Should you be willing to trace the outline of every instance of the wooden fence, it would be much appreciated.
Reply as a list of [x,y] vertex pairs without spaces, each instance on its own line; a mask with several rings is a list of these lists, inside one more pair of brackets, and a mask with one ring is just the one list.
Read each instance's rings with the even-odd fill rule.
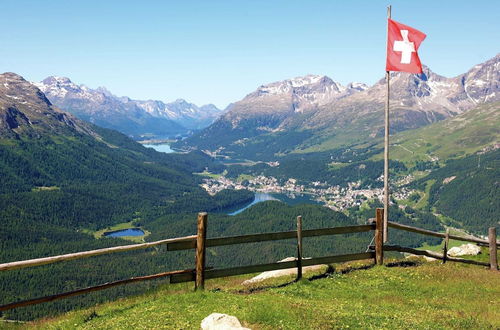
[[[389,222],[388,226],[397,229],[446,239],[443,254],[405,247],[388,245],[383,245],[383,209],[377,209],[375,219],[366,225],[362,225],[302,230],[302,216],[297,216],[297,230],[293,231],[265,233],[227,237],[211,238],[206,237],[208,214],[203,212],[198,215],[197,230],[197,235],[162,240],[154,242],[121,246],[49,257],[0,264],[0,271],[5,271],[85,258],[100,255],[148,248],[161,245],[166,245],[168,251],[195,249],[195,269],[171,271],[152,275],[136,277],[49,296],[16,302],[0,306],[0,311],[57,300],[86,293],[135,282],[161,278],[170,277],[170,283],[176,283],[194,281],[196,289],[203,289],[205,279],[209,279],[274,270],[293,268],[297,267],[297,280],[302,277],[302,267],[307,266],[368,259],[374,259],[375,264],[382,265],[384,251],[395,251],[427,256],[448,261],[460,262],[484,266],[488,266],[492,269],[497,270],[498,266],[496,257],[499,244],[496,240],[496,233],[495,228],[490,228],[488,240],[460,237],[448,233],[444,234],[405,225]],[[297,238],[297,259],[293,261],[244,266],[220,269],[210,269],[206,267],[206,248],[211,247],[289,239]],[[370,246],[372,251],[349,254],[327,256],[303,259],[302,252],[302,238],[353,233],[367,232],[374,230],[374,246]],[[449,238],[453,239],[472,242],[490,246],[490,263],[481,262],[458,258],[447,257],[447,247]]]

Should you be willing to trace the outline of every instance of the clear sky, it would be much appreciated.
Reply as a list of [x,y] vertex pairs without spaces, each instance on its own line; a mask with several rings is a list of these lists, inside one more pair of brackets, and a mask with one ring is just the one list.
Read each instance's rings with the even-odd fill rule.
[[365,0],[335,1],[331,0],[315,1],[272,0],[136,1],[88,0],[84,1],[34,0],[1,0],[0,5],[0,70],[19,73],[29,80],[38,81],[50,75],[66,76],[90,87],[106,86],[112,93],[138,99],[155,99],[167,101],[183,98],[199,105],[213,103],[222,108],[231,102],[237,101],[263,84],[307,74],[324,74],[343,84],[354,81],[372,84],[383,77],[385,64],[386,6],[392,4],[393,19],[418,29],[428,35],[420,49],[420,60],[437,73],[451,78],[500,53],[500,1],[450,1],[446,0],[392,1]]

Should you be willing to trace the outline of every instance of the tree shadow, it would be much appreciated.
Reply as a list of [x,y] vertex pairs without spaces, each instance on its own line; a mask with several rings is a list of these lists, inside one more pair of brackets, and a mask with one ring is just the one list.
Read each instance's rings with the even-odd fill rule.
[[297,280],[293,280],[285,283],[274,285],[270,285],[253,287],[246,289],[242,289],[237,291],[238,294],[250,294],[270,289],[274,289],[286,287],[297,282]]
[[398,261],[392,262],[385,264],[385,267],[390,267],[388,268],[395,267],[404,267],[402,268],[410,267],[414,267],[422,265],[423,262],[422,261],[414,260],[402,260]]
[[[309,281],[313,281],[327,278],[331,277],[335,275],[343,275],[348,274],[352,272],[366,270],[373,268],[375,266],[374,262],[369,264],[366,264],[353,266],[349,265],[350,266],[344,268],[340,267],[336,268],[336,267],[332,265],[328,265],[327,269],[324,273],[315,275],[303,279]],[[296,280],[289,281],[285,283],[274,285],[266,285],[253,287],[246,289],[242,289],[237,291],[238,294],[250,294],[270,289],[274,289],[286,287],[292,284],[299,282],[300,280],[294,279]],[[400,267],[404,268],[409,267],[416,267],[422,265],[423,262],[418,260],[398,260],[400,261],[387,262],[384,266],[389,268],[396,267]]]

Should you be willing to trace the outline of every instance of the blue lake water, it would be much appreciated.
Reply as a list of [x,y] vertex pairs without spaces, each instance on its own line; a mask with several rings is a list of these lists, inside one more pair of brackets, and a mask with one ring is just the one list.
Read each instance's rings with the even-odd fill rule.
[[143,146],[148,148],[152,148],[159,152],[170,153],[176,152],[175,151],[171,149],[169,144],[144,144]]
[[145,234],[141,229],[137,228],[130,228],[122,230],[121,230],[105,233],[104,232],[104,236],[109,237],[114,237],[133,236],[142,236]]
[[255,193],[255,197],[253,201],[249,203],[244,205],[236,210],[231,210],[226,214],[231,215],[236,215],[242,212],[248,208],[258,203],[271,200],[277,200],[285,203],[289,205],[304,204],[304,203],[309,204],[321,204],[314,200],[311,195],[301,194],[288,195],[284,194],[264,193]]

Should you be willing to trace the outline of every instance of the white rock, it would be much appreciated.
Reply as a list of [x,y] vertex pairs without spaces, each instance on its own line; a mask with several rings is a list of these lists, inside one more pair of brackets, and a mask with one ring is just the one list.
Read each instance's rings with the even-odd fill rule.
[[481,248],[476,245],[469,243],[468,244],[464,244],[458,247],[454,247],[449,249],[447,253],[448,256],[455,257],[467,255],[477,255],[481,253]]
[[[438,260],[440,260],[432,257],[427,256],[423,256],[425,260],[429,262],[433,262]],[[427,249],[426,251],[428,251]]]
[[[423,255],[417,255],[408,253],[404,253],[406,259],[411,258],[417,257],[418,258],[422,258],[424,259],[428,262],[433,262],[439,260],[441,260],[435,258]],[[427,250],[426,250],[424,251],[431,252],[433,251]]]
[[240,321],[234,316],[218,313],[213,313],[208,316],[202,320],[201,325],[201,329],[206,330],[237,330],[235,329],[244,330],[249,330],[251,329],[242,327]]
[[[297,275],[297,268],[295,267],[286,269],[270,271],[264,272],[250,279],[243,282],[242,285],[246,285],[262,281],[267,279],[272,278],[280,277],[290,275]],[[319,270],[325,267],[327,265],[316,265],[312,266],[307,266],[302,268],[303,272],[310,271]],[[297,260],[295,257],[288,257],[284,259],[277,262],[285,262]],[[309,258],[302,258],[305,259],[311,259]]]

